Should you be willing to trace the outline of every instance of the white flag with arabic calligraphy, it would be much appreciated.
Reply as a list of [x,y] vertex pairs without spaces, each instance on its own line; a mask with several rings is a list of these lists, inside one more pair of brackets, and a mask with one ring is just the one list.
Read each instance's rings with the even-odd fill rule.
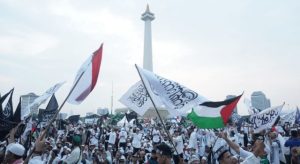
[[[122,96],[119,101],[123,104],[137,113],[142,116],[144,115],[149,108],[153,108],[153,105],[150,99],[149,95],[146,90],[142,82],[140,81],[136,83]],[[161,103],[159,101],[156,97],[152,97],[152,98],[157,106],[160,106]]]
[[265,129],[271,128],[280,114],[282,109],[284,105],[285,104],[278,106],[269,108],[262,111],[256,114],[250,116],[250,123],[253,125],[254,133],[257,133]]
[[22,109],[21,119],[23,120],[24,118],[29,116],[31,111],[29,110],[34,106],[39,106],[43,103],[59,89],[65,82],[61,82],[56,84],[52,87],[47,90],[44,94],[38,97],[30,104],[24,109]]
[[157,75],[152,72],[149,71],[141,68],[136,65],[136,67],[141,76],[148,91],[152,98],[153,97],[158,97],[161,101],[166,107],[170,113],[186,114],[186,112],[190,111],[193,107],[197,106],[202,103],[208,100],[197,93],[176,82],[170,80]]

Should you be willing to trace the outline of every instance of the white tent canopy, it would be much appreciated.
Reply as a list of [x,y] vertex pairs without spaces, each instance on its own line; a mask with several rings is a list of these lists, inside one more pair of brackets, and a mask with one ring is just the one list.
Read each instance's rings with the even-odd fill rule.
[[128,126],[135,126],[134,123],[135,119],[132,119],[129,123],[127,120],[125,115],[117,124],[118,127],[123,127],[125,123],[126,128]]

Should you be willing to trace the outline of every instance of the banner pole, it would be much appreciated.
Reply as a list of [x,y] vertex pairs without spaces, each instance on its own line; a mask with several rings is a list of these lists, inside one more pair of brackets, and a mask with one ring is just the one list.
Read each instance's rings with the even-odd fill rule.
[[[46,125],[45,132],[41,134],[38,138],[40,138],[41,141],[43,137],[44,139],[44,137],[50,126],[55,120],[58,114],[61,110],[64,105],[70,96],[77,85],[85,72],[82,72],[79,77],[77,81],[76,81],[74,85],[71,89],[67,96],[64,100],[60,107],[59,108],[56,112],[54,116],[52,118],[48,125],[47,126]],[[30,161],[29,160],[35,149],[35,146],[24,161],[25,164],[26,164]]]
[[179,155],[177,150],[170,135],[168,130],[167,130],[165,125],[161,117],[155,104],[151,96],[148,91],[146,86],[145,85],[144,81],[139,71],[139,68],[138,70],[136,63],[135,66],[140,77],[146,91],[149,96],[155,110],[162,124],[165,131],[166,132],[169,139],[172,145],[175,150],[175,151],[177,154],[178,155]]

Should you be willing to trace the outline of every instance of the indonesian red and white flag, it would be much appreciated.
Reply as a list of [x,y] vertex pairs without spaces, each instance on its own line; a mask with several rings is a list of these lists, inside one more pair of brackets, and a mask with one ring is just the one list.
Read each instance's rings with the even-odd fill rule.
[[97,82],[99,72],[102,58],[102,54],[103,44],[101,44],[100,48],[93,53],[83,64],[79,70],[74,81],[73,88],[75,84],[76,85],[74,89],[70,95],[68,99],[68,103],[75,104],[80,104],[90,93],[94,88]]

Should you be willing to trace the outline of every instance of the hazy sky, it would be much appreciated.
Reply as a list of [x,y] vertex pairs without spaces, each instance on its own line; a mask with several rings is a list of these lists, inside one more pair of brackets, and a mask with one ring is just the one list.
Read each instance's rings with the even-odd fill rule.
[[148,3],[156,18],[152,23],[153,56],[154,72],[159,75],[178,82],[197,92],[201,95],[213,101],[221,101],[229,94],[237,95],[245,92],[239,104],[239,113],[247,114],[243,102],[243,98],[249,98],[253,91],[262,90],[271,101],[272,106],[279,105],[285,102],[290,105],[285,108],[293,108],[300,103],[300,53],[299,49],[300,41],[300,1],[267,0],[263,1],[243,0],[213,1],[192,0],[188,1],[178,0],[157,0],[153,1],[137,0],[126,1],[122,0],[108,1],[91,0],[87,1],[79,0],[54,0],[48,1],[30,0],[26,1],[12,0],[0,0],[0,92],[3,94],[15,86],[14,107],[16,107],[19,96],[31,92],[41,94],[56,83],[63,81],[68,81],[57,93],[58,102],[61,104],[72,84],[78,69],[88,56],[93,52],[104,42],[103,58],[97,85],[94,90],[84,102],[78,106],[66,104],[62,111],[68,113],[72,110],[74,114],[78,113],[83,115],[87,112],[96,112],[96,107],[111,107],[112,81],[114,86],[114,108],[125,107],[117,101],[125,93],[129,87],[139,80],[134,64],[142,65],[143,54],[144,28],[144,23],[140,18]]

